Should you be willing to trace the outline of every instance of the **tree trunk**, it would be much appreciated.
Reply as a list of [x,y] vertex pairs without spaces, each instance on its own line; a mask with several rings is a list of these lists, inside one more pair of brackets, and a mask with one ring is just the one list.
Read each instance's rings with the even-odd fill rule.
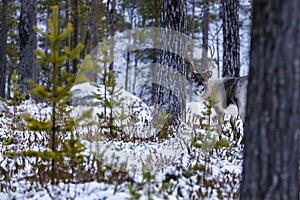
[[[157,0],[153,0],[151,6],[148,6],[154,10],[158,10],[158,12],[153,15],[153,19],[150,21],[153,21],[153,24],[150,25],[153,25],[155,27],[159,27],[160,22],[160,18],[162,9],[161,8],[161,4],[162,2]],[[151,101],[151,105],[155,104],[156,94],[157,90],[156,86],[158,86],[154,83],[155,81],[156,76],[157,78],[157,70],[155,66],[156,65],[151,65],[151,83],[152,81],[151,88],[151,98],[150,103]],[[154,49],[152,53],[151,54],[152,59],[152,63],[158,63],[159,61],[160,52],[159,49]]]
[[[158,74],[159,84],[157,85],[155,97],[156,104],[163,106],[167,114],[170,114],[171,123],[177,123],[179,118],[184,118],[185,108],[185,90],[182,78],[186,74],[184,66],[185,64],[184,58],[167,51],[163,50],[160,55],[160,63],[161,65],[158,70]],[[178,32],[184,33],[186,29],[186,13],[185,4],[183,0],[174,1],[170,0],[162,0],[161,18],[160,22],[162,28],[166,28],[174,30]],[[167,32],[162,31],[162,46],[167,48],[163,49],[178,49],[179,53],[185,51],[183,38],[174,38]],[[182,76],[180,77],[172,75],[175,71],[180,73]]]
[[248,102],[245,126],[245,142],[243,172],[243,180],[241,186],[241,199],[264,199],[299,200],[299,145],[300,123],[299,95],[300,87],[300,65],[299,61],[300,53],[300,2],[297,0],[281,1],[276,3],[271,0],[262,0],[260,1],[253,1],[253,15],[252,30],[249,83],[247,101]]
[[[196,0],[192,0],[191,2],[192,6],[191,24],[191,37],[194,41],[195,39],[195,35],[196,23],[195,23],[197,19],[196,18],[195,12],[196,4]],[[189,89],[191,90],[188,90],[189,101],[193,101],[192,100],[194,94],[193,90]],[[194,46],[193,43],[191,48],[194,50]],[[192,56],[190,56],[193,61],[193,54],[190,55]],[[204,52],[203,50],[202,54]],[[207,54],[204,55],[207,56]],[[203,54],[202,55],[203,57]]]
[[[116,29],[116,0],[108,0],[107,3],[107,21],[108,25],[107,26],[108,32],[108,36],[113,37],[115,33]],[[112,44],[109,46],[111,46],[110,51],[110,55],[113,59],[114,55],[114,42],[112,39]],[[114,69],[114,62],[112,61],[109,66],[109,71],[113,71]]]
[[99,23],[99,17],[100,15],[99,10],[101,7],[101,1],[97,0],[98,1],[91,1],[90,4],[90,8],[88,12],[89,16],[88,17],[88,26],[86,35],[85,40],[85,50],[84,55],[86,55],[92,51],[95,47],[97,47],[99,40],[98,33]]
[[[70,21],[70,0],[66,0],[65,3],[65,11],[66,19],[66,23],[67,25]],[[71,49],[70,43],[71,45],[71,39],[70,34],[66,40],[66,46],[70,48],[68,49]],[[69,72],[70,72],[70,60],[67,60],[66,63],[66,71]]]
[[[92,56],[93,63],[95,71],[96,71],[97,66],[95,61],[98,53],[98,51],[96,48],[98,44],[99,40],[98,34],[99,20],[100,12],[99,14],[99,9],[101,9],[101,4],[103,3],[99,0],[95,1],[90,2],[90,7],[88,21],[88,27],[86,32],[84,50],[84,56],[88,54]],[[95,73],[86,74],[89,78],[89,80],[93,82],[97,82],[97,74]]]
[[0,36],[1,34],[0,41],[0,84],[0,97],[6,98],[5,97],[6,78],[6,65],[7,43],[7,31],[8,33],[7,26],[7,18],[8,12],[7,14],[8,4],[8,0],[2,0],[1,3],[0,22]]
[[237,0],[223,0],[221,1],[222,7],[222,12],[221,16],[223,20],[222,26],[223,34],[223,77],[231,76],[234,77],[239,77],[240,65],[240,47],[239,30],[238,11],[239,5],[239,1]]
[[[74,26],[73,35],[73,39],[72,48],[74,48],[78,45],[79,41],[79,0],[71,0],[71,4],[73,15],[73,28]],[[72,73],[76,73],[77,71],[77,66],[79,63],[78,59],[77,58],[72,60]]]
[[125,78],[125,90],[127,91],[129,90],[128,86],[129,78],[129,74],[130,60],[130,52],[127,52],[126,59],[126,63]]
[[20,84],[22,93],[27,92],[28,88],[27,80],[31,78],[31,79],[35,79],[34,75],[36,68],[36,57],[35,50],[37,47],[37,40],[36,33],[33,28],[36,24],[36,20],[37,0],[21,0],[21,9],[19,27],[19,36],[20,56],[20,60],[18,73],[21,74]]
[[202,42],[202,46],[205,50],[206,51],[202,51],[202,57],[205,58],[207,57],[208,43],[208,39],[209,23],[209,0],[204,0],[203,3],[203,14],[202,31],[203,35]]

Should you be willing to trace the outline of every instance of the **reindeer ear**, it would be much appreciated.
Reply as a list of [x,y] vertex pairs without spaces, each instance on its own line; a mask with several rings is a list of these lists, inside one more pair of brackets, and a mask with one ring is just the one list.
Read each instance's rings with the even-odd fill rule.
[[206,79],[208,79],[212,77],[212,71],[207,71],[204,75]]

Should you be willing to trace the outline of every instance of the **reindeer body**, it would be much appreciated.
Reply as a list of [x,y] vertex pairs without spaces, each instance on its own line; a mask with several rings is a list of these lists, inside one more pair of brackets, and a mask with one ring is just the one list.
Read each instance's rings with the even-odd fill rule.
[[215,91],[216,97],[218,99],[218,103],[214,107],[214,109],[219,116],[220,120],[224,116],[226,108],[228,108],[231,104],[236,105],[238,109],[238,113],[244,123],[246,112],[246,98],[247,90],[248,76],[244,76],[237,78],[233,77],[229,77],[217,79],[210,79],[212,75],[212,71],[209,71],[209,68],[212,62],[212,59],[214,55],[215,50],[213,46],[210,50],[211,57],[209,62],[205,70],[200,72],[197,72],[192,60],[188,59],[191,61],[189,77],[191,79],[194,89],[195,93],[202,96],[204,99],[210,95],[213,90]]
[[243,76],[243,77],[236,78],[232,77],[228,77],[220,79],[214,79],[208,80],[208,90],[205,94],[205,97],[209,95],[213,88],[215,89],[218,102],[214,107],[216,113],[222,116],[224,115],[225,111],[225,109],[229,107],[231,105],[236,105],[238,109],[238,114],[244,122],[245,118],[246,99],[247,87],[247,82],[248,78],[247,76]]
[[193,84],[195,88],[195,92],[200,95],[204,99],[210,95],[213,89],[215,92],[217,100],[218,98],[218,103],[213,108],[220,117],[224,115],[226,108],[233,104],[237,106],[239,115],[244,122],[245,118],[246,98],[247,88],[248,76],[244,76],[237,78],[233,77],[229,77],[217,79],[208,79],[200,73],[195,72],[191,76],[192,81],[193,79]]

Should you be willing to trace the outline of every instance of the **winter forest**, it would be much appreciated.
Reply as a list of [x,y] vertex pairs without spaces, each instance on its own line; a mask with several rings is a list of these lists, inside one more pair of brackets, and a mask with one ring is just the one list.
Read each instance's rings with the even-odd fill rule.
[[93,199],[97,200],[128,199],[183,199],[275,199],[298,200],[300,193],[300,162],[299,158],[300,114],[300,2],[296,0],[283,1],[259,0],[82,0],[0,0],[0,199]]

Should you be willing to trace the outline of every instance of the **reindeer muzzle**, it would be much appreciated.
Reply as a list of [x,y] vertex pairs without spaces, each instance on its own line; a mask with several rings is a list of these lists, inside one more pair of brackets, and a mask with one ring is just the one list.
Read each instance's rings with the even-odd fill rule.
[[189,76],[192,81],[192,85],[194,92],[198,95],[203,95],[205,92],[207,88],[206,82],[207,82],[205,75],[207,74],[204,74],[196,72],[191,72],[189,75]]
[[199,84],[195,86],[194,87],[194,91],[196,94],[201,96],[204,95],[205,91],[206,91],[206,87],[204,85],[200,84]]

